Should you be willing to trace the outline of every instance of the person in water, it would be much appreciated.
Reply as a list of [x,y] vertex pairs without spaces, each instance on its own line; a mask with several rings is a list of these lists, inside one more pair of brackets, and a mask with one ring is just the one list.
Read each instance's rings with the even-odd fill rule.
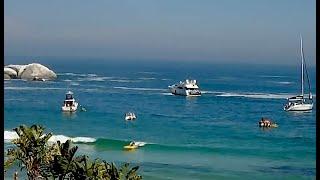
[[128,145],[133,146],[135,145],[135,142],[133,141]]
[[262,127],[271,127],[271,123],[272,125],[271,121],[266,119],[262,117],[260,121],[259,122],[259,126]]
[[81,104],[80,106],[80,110],[82,111],[86,111],[86,110]]

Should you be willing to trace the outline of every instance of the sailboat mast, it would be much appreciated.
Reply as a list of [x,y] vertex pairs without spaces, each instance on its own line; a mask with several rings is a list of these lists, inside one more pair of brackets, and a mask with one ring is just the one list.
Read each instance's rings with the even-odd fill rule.
[[301,44],[301,62],[302,60],[301,65],[301,92],[303,98],[304,96],[304,61],[303,46],[303,42],[302,37],[300,34]]

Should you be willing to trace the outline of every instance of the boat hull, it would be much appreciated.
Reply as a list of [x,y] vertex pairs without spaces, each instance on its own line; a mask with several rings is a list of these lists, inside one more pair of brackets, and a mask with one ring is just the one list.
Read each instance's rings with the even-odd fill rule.
[[308,111],[312,110],[313,106],[313,104],[295,104],[297,105],[292,105],[288,107],[286,105],[284,108],[285,111]]
[[75,112],[77,110],[78,104],[77,102],[74,102],[74,106],[62,106],[62,108],[61,108],[63,112]]
[[170,92],[175,95],[188,96],[201,96],[201,93],[193,93],[192,90],[178,89],[180,88],[169,87]]
[[128,121],[133,120],[137,118],[134,117],[125,117],[125,120],[130,120]]

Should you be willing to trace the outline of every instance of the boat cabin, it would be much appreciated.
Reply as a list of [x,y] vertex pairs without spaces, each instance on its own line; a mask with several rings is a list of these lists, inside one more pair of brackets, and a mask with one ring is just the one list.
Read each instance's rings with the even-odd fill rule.
[[66,94],[66,96],[65,100],[70,100],[75,99],[73,97],[73,93],[70,91],[69,90]]
[[66,94],[65,100],[64,101],[64,105],[68,107],[71,106],[73,106],[75,101],[73,97],[73,93],[70,91],[69,90]]

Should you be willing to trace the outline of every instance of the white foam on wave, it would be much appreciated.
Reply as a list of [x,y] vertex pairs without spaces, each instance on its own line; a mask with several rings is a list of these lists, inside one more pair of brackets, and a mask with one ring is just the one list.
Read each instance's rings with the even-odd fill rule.
[[293,84],[293,82],[285,81],[276,82],[278,81],[272,81],[273,83],[286,85],[291,84]]
[[125,82],[123,83],[127,82],[129,83],[136,82],[140,82],[136,80],[132,80],[118,79],[112,79],[108,81],[117,82],[122,82],[120,83]]
[[4,140],[5,142],[9,142],[14,139],[17,139],[18,138],[18,134],[17,136],[16,132],[12,131],[4,131]]
[[287,76],[273,75],[272,75],[261,75],[258,77],[272,78],[276,78],[289,77]]
[[[62,135],[54,135],[47,141],[51,142],[55,142],[59,141],[63,143],[70,139],[73,143],[74,142],[91,143],[96,141],[96,139],[95,138],[87,137],[70,137]],[[4,140],[5,142],[9,142],[13,140],[13,139],[17,139],[19,137],[16,133],[15,131],[4,131]]]
[[172,96],[173,94],[169,92],[165,93],[160,93],[163,95],[168,96]]
[[79,142],[86,143],[95,142],[96,140],[95,138],[87,137],[70,137],[62,135],[53,135],[49,140],[49,142],[57,142],[55,141],[65,142],[70,139],[73,142]]
[[219,94],[224,93],[226,92],[218,91],[201,91],[201,93],[206,94]]
[[73,80],[67,79],[63,80],[63,81],[67,82],[71,82]]
[[144,146],[148,143],[144,142],[141,142],[139,141],[134,143],[140,147]]
[[95,88],[89,88],[85,89],[78,89],[79,91],[88,92],[98,92],[105,91],[103,89]]
[[144,80],[155,80],[157,78],[149,77],[142,77],[137,79]]
[[69,84],[73,86],[78,86],[80,84],[78,83],[72,82],[74,83]]
[[67,73],[57,73],[57,75],[61,75],[72,76],[88,76],[88,74],[80,74],[69,72],[65,72]]
[[294,96],[293,94],[272,94],[256,93],[221,93],[223,94],[219,94],[215,96],[226,97],[243,97],[250,98],[267,99],[284,99]]
[[103,81],[114,78],[112,77],[105,77],[91,76],[87,76],[89,77],[79,78],[78,77],[77,81]]
[[5,90],[57,90],[64,89],[66,88],[62,88],[46,87],[4,87]]
[[134,90],[149,91],[167,91],[167,89],[163,89],[153,88],[143,88],[137,87],[139,88],[130,87],[116,86],[118,87],[114,87],[112,88],[119,89],[130,90]]

